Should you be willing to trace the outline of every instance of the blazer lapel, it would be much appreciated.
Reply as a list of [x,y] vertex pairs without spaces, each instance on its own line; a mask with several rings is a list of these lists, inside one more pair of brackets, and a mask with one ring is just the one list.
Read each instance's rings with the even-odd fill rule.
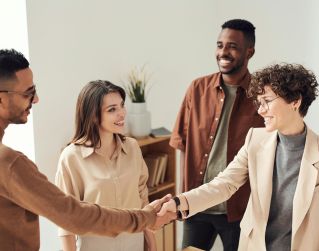
[[263,213],[264,219],[268,219],[269,212],[272,192],[272,181],[273,173],[277,143],[277,131],[272,132],[268,138],[260,142],[261,147],[257,154],[256,162],[256,166],[258,195],[261,207]]
[[311,204],[312,199],[313,195],[314,189],[316,185],[318,170],[314,165],[319,162],[319,153],[318,144],[319,144],[317,135],[308,128],[307,129],[307,133],[304,152],[302,158],[301,163],[297,185],[293,201],[293,208],[292,231],[292,238],[293,238],[301,224]]

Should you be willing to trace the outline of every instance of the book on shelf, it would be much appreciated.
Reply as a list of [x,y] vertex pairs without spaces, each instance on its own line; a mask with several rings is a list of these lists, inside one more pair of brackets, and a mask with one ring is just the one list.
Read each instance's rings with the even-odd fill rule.
[[168,160],[168,154],[164,153],[153,153],[145,156],[144,159],[149,171],[149,177],[147,182],[147,186],[150,188],[155,187],[164,182],[165,180],[165,176],[167,168]]
[[168,161],[168,154],[166,153],[165,152],[162,156],[160,164],[161,168],[161,176],[159,182],[160,184],[164,183],[165,179],[166,172]]
[[162,154],[158,154],[159,163],[158,164],[158,170],[155,181],[155,186],[156,186],[164,182],[164,179],[166,170],[168,155],[164,153],[160,153]]
[[151,134],[150,134],[151,136],[156,138],[161,137],[167,137],[171,136],[171,131],[170,131],[164,127],[158,127],[160,128],[156,128],[151,130]]
[[145,162],[148,168],[149,175],[147,183],[148,188],[149,187],[154,187],[155,185],[156,176],[158,171],[158,168],[159,160],[156,156],[152,156],[151,155],[144,157]]

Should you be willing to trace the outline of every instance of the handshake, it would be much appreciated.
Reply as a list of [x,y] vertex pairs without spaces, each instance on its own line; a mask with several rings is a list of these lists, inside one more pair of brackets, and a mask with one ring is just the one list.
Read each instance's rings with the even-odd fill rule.
[[153,207],[153,208],[157,214],[155,224],[151,227],[148,229],[155,230],[156,230],[171,222],[172,221],[177,219],[176,203],[175,202],[172,198],[172,194],[168,194],[166,195],[160,199],[155,200],[148,205],[149,206]]

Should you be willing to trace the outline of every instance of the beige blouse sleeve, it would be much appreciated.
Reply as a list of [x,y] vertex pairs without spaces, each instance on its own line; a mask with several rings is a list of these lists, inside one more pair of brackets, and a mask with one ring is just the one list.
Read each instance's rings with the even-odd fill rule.
[[148,196],[148,192],[147,183],[146,185],[148,178],[148,169],[145,163],[144,159],[142,159],[141,175],[139,181],[139,191],[140,197],[142,201],[142,208],[148,204],[149,202]]
[[[60,188],[63,192],[69,195],[73,195],[77,200],[81,200],[80,199],[79,189],[78,189],[72,185],[72,176],[66,163],[65,158],[61,155],[59,160],[56,174],[55,178],[55,182],[56,186]],[[59,227],[58,230],[58,236],[74,235],[74,234],[64,229]]]
[[142,153],[139,146],[137,142],[136,143],[136,147],[138,148],[137,155],[136,157],[139,159],[138,163],[140,163],[141,173],[140,171],[139,186],[139,192],[142,203],[142,208],[148,204],[149,204],[148,193],[147,182],[149,174],[148,173],[148,168],[146,164],[142,155]]

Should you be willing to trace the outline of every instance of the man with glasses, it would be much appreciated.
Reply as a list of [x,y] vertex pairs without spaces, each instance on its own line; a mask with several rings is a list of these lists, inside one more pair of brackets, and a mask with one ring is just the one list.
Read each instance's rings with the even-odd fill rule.
[[[188,89],[181,107],[170,142],[171,147],[181,150],[181,163],[180,167],[183,187],[183,191],[188,191],[212,180],[219,172],[223,171],[244,143],[245,136],[251,127],[263,127],[263,121],[254,108],[252,100],[247,98],[246,93],[250,80],[250,74],[248,70],[248,62],[254,54],[255,38],[255,27],[246,20],[235,19],[224,22],[216,44],[216,60],[219,68],[219,72],[195,79]],[[225,251],[237,251],[240,230],[239,223],[245,210],[250,192],[249,184],[245,183],[228,201],[201,212],[186,220],[184,224],[183,247],[192,246],[205,250],[210,250],[218,233],[221,237]]]
[[[39,250],[40,246],[39,235],[39,224],[38,215],[42,215],[62,227],[76,234],[91,233],[101,235],[115,236],[121,232],[139,232],[147,228],[158,228],[175,218],[175,213],[159,217],[155,216],[163,202],[167,201],[169,195],[153,202],[141,210],[128,210],[110,209],[86,203],[82,203],[60,191],[55,185],[51,184],[45,176],[38,171],[36,165],[24,155],[0,143],[0,250],[31,251]],[[33,81],[33,74],[28,62],[22,54],[14,50],[0,50],[0,141],[3,137],[5,128],[10,124],[26,124],[32,105],[39,101]]]

